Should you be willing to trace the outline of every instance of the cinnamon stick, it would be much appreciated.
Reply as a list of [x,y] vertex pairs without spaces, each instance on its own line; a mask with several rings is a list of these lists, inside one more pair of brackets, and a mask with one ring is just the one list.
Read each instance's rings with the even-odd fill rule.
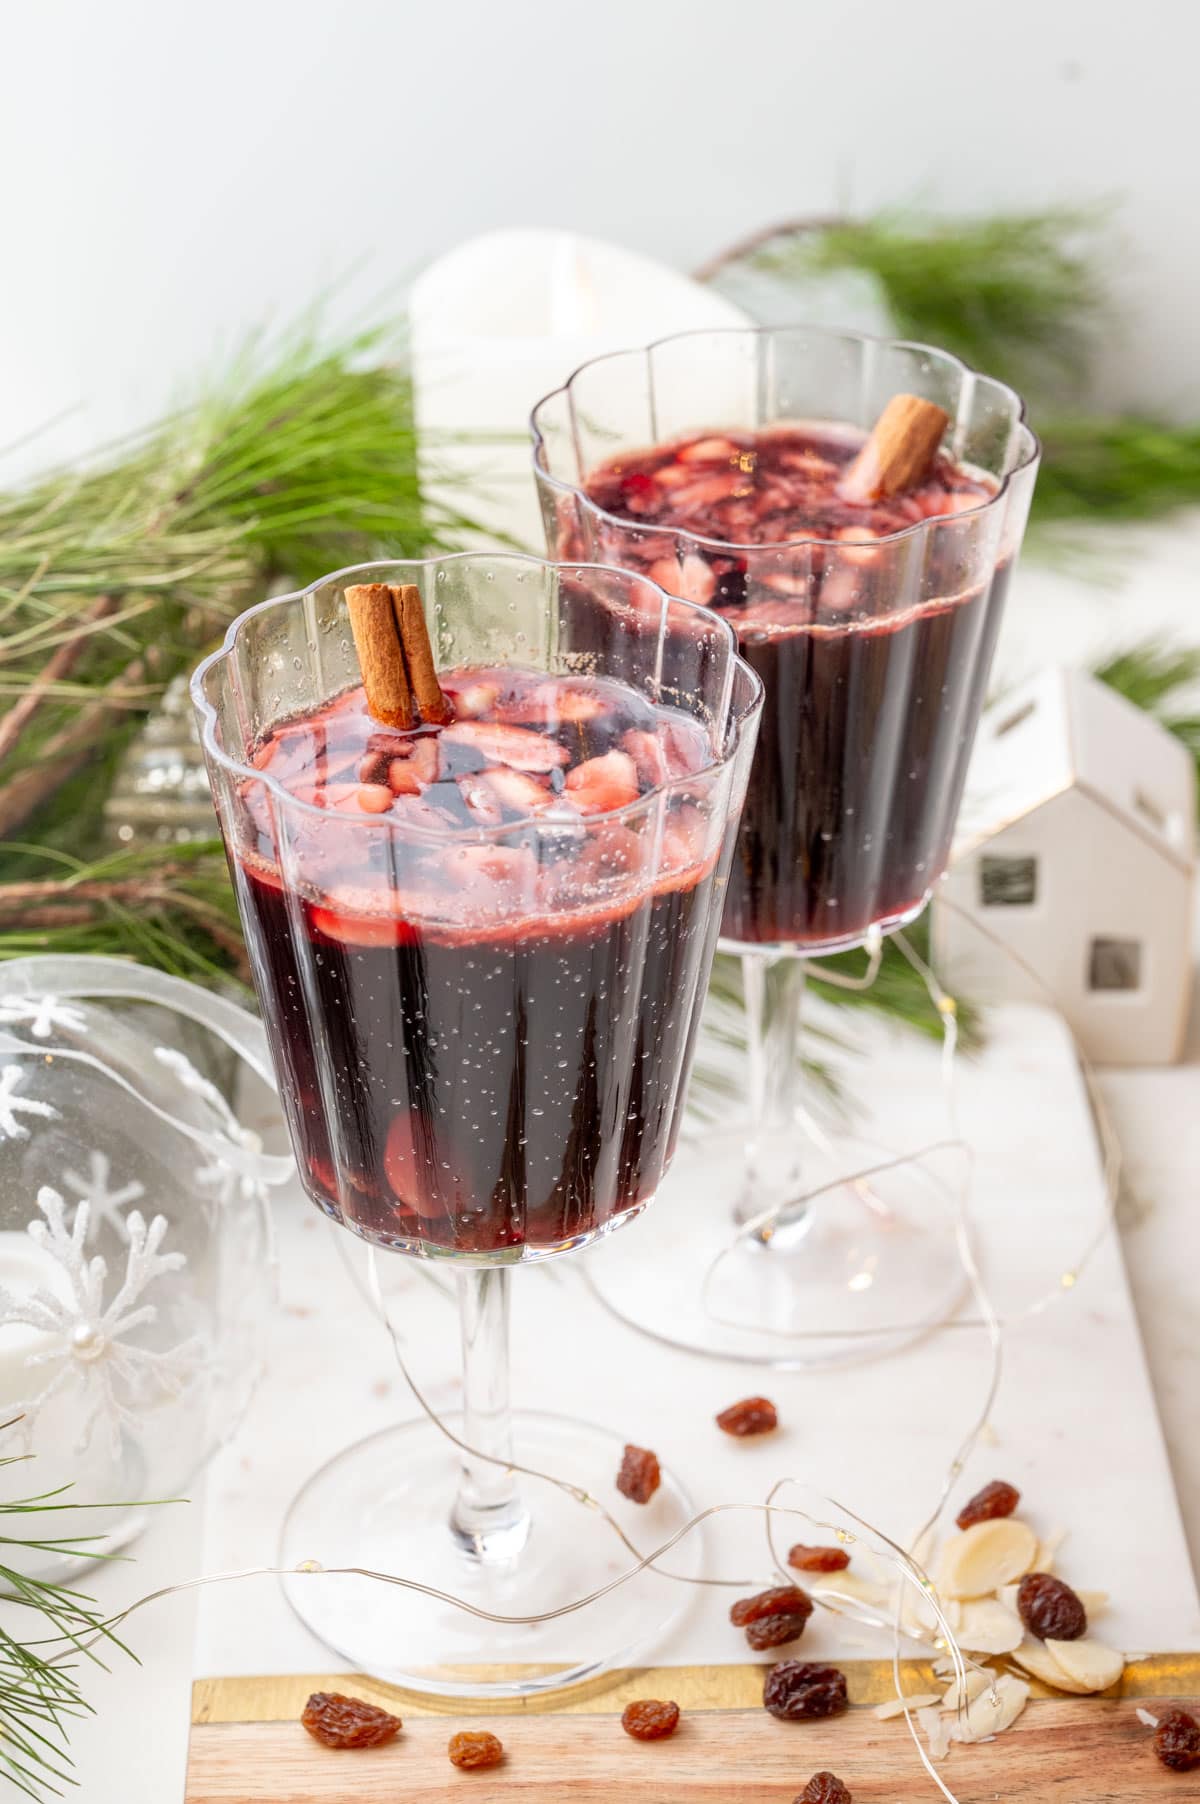
[[386,584],[360,584],[346,588],[346,598],[352,631],[363,677],[368,710],[373,718],[389,726],[407,730],[415,724],[412,690],[405,658],[398,616],[393,604],[393,590]]
[[927,478],[949,421],[949,415],[935,404],[911,394],[897,394],[890,400],[876,422],[869,437],[839,482],[838,491],[843,500],[868,502],[895,495],[918,485]]
[[419,588],[413,584],[392,589],[393,605],[412,690],[420,717],[431,724],[445,724],[453,719],[453,711],[440,687]]

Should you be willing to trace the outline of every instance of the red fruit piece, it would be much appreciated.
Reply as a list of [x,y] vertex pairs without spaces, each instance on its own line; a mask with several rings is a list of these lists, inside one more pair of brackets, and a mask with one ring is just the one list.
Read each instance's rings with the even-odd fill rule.
[[1200,1765],[1200,1723],[1189,1713],[1179,1708],[1163,1714],[1159,1720],[1154,1737],[1154,1750],[1161,1764],[1174,1771],[1191,1771]]
[[1014,1512],[1020,1502],[1020,1492],[1013,1486],[1003,1481],[992,1481],[983,1487],[968,1500],[956,1517],[956,1524],[961,1531],[981,1521],[1008,1517]]
[[503,883],[512,889],[525,888],[531,899],[537,872],[537,859],[529,847],[500,844],[480,845],[468,844],[458,848],[454,856],[454,868],[465,884],[480,879],[492,884]]
[[484,825],[495,825],[502,821],[504,812],[499,799],[491,787],[479,777],[464,776],[457,779],[457,785],[467,806],[474,818]]
[[412,744],[411,765],[422,785],[432,785],[439,780],[441,763],[437,737],[427,734],[417,738]]
[[634,1700],[624,1708],[621,1720],[624,1731],[634,1739],[646,1741],[662,1739],[674,1734],[680,1719],[680,1708],[674,1701],[652,1700]]
[[623,733],[621,746],[633,760],[637,776],[646,789],[652,788],[666,781],[669,774],[664,744],[656,732],[632,728]]
[[697,724],[683,719],[668,720],[663,732],[664,753],[669,776],[673,778],[685,776],[698,771],[711,762],[709,742],[704,730]]
[[452,1735],[448,1744],[448,1755],[451,1763],[461,1770],[482,1770],[495,1767],[503,1761],[504,1755],[503,1745],[499,1738],[490,1732],[478,1732],[464,1731]]
[[401,1719],[363,1700],[345,1695],[319,1692],[310,1695],[300,1719],[305,1729],[325,1746],[337,1749],[367,1748],[380,1746],[394,1739],[402,1726]]
[[463,679],[447,684],[445,680],[440,678],[442,688],[452,701],[457,719],[472,719],[490,714],[495,710],[499,696],[499,684],[488,680]]
[[630,1500],[639,1504],[647,1504],[661,1484],[661,1470],[658,1458],[652,1451],[626,1444],[616,1483],[618,1491]]
[[602,756],[584,761],[567,773],[566,788],[577,806],[586,813],[600,812],[625,806],[637,800],[639,793],[636,765],[627,752],[614,750]]
[[549,725],[559,723],[583,724],[601,718],[608,710],[608,705],[602,695],[593,691],[576,688],[563,683],[552,681],[537,686],[521,700],[518,711],[522,719]]
[[504,766],[481,772],[477,780],[488,788],[496,800],[513,812],[524,814],[537,814],[552,806],[555,800],[550,791],[534,775]]
[[395,947],[403,942],[409,931],[398,917],[371,909],[372,897],[366,892],[343,891],[330,893],[327,905],[313,905],[309,918],[311,927],[317,934],[347,945],[363,947]]
[[793,1804],[852,1804],[852,1794],[841,1779],[830,1771],[821,1771],[813,1775]]
[[831,1546],[808,1546],[796,1543],[787,1554],[787,1563],[795,1569],[803,1571],[832,1572],[846,1569],[850,1563],[850,1555],[844,1548]]
[[848,1707],[846,1677],[838,1668],[823,1664],[794,1661],[785,1661],[774,1667],[767,1676],[764,1686],[764,1707],[779,1720],[793,1721],[825,1718],[844,1712]]
[[717,1425],[726,1433],[741,1438],[773,1431],[777,1426],[778,1420],[776,1408],[770,1401],[762,1397],[752,1397],[738,1401],[716,1416]]
[[1086,1634],[1088,1625],[1085,1606],[1075,1592],[1065,1582],[1051,1574],[1034,1572],[1025,1575],[1018,1588],[1017,1609],[1022,1621],[1031,1634],[1039,1638],[1069,1641],[1079,1639]]
[[393,757],[388,765],[386,781],[394,795],[418,795],[422,787],[419,771],[410,757]]
[[358,786],[357,799],[359,808],[364,812],[378,815],[390,811],[393,800],[393,792],[386,783],[363,783]]
[[569,755],[566,748],[540,734],[521,727],[500,723],[467,721],[455,724],[445,729],[442,737],[447,743],[467,745],[489,760],[518,769],[535,772],[549,772],[567,763]]

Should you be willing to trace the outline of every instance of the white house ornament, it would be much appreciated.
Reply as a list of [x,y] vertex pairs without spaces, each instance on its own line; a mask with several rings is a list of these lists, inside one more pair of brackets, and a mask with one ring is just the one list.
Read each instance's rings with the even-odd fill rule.
[[1172,1063],[1181,1051],[1191,987],[1192,890],[1196,855],[1196,787],[1193,761],[1179,739],[1087,672],[1052,668],[1005,697],[986,713],[976,740],[950,868],[932,904],[932,956],[943,984],[984,1003],[1001,999],[1056,1003],[1087,1056],[1095,1063],[1132,1065]]

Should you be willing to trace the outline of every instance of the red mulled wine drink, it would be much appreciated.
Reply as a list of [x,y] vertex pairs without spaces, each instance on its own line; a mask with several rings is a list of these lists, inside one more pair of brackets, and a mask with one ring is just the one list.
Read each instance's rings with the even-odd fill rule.
[[[609,607],[588,606],[587,571],[563,579],[550,670],[527,660],[433,668],[426,627],[426,712],[402,699],[399,725],[382,724],[368,678],[301,707],[268,708],[242,754],[248,771],[230,790],[223,816],[253,968],[305,1187],[324,1211],[381,1244],[476,1253],[550,1251],[588,1238],[653,1197],[675,1145],[694,1030],[716,939],[735,830],[734,748],[759,688],[720,621],[624,573],[600,573],[619,592]],[[480,645],[523,641],[521,599],[508,634],[475,634]],[[669,664],[694,693],[677,700],[663,672]],[[736,692],[743,720],[729,719]]]
[[[857,434],[775,426],[759,432],[708,433],[611,460],[590,474],[585,493],[598,509],[638,529],[608,551],[669,589],[711,606],[728,618],[767,691],[763,725],[726,904],[724,931],[731,940],[822,946],[858,943],[872,923],[893,924],[916,912],[944,867],[1008,577],[1007,564],[965,588],[963,561],[951,536],[935,541],[920,574],[920,597],[901,611],[891,606],[897,579],[896,554],[879,542],[925,521],[977,510],[995,497],[996,482],[939,454],[919,485],[892,497],[848,499],[840,489],[862,443]],[[655,540],[655,527],[689,535],[696,548],[680,558],[673,540]],[[765,568],[760,547],[785,546],[777,569]]]

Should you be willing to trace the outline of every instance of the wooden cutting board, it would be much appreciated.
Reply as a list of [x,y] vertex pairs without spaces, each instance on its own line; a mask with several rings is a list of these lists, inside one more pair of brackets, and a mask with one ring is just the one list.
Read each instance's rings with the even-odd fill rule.
[[[369,1680],[348,1677],[202,1681],[197,1687],[185,1804],[422,1804],[506,1804],[615,1804],[626,1798],[653,1804],[790,1804],[814,1770],[833,1769],[850,1786],[856,1804],[885,1804],[937,1795],[917,1758],[903,1720],[880,1722],[869,1701],[891,1695],[890,1666],[881,1661],[846,1664],[853,1708],[831,1722],[783,1724],[768,1716],[760,1705],[762,1669],[747,1666],[669,1669],[618,1675],[609,1690],[549,1710],[544,1704],[505,1716],[479,1710],[440,1715]],[[1120,1687],[1098,1699],[1035,1696],[1015,1726],[994,1742],[955,1748],[938,1769],[963,1804],[1075,1804],[1127,1804],[1153,1797],[1195,1798],[1200,1780],[1167,1772],[1153,1756],[1150,1731],[1135,1715],[1139,1705],[1153,1713],[1194,1701],[1200,1686],[1200,1656],[1160,1656],[1130,1664]],[[379,1750],[337,1753],[318,1746],[295,1719],[312,1689],[337,1689],[390,1705],[406,1722],[397,1741]],[[625,1700],[637,1696],[675,1697],[686,1713],[676,1736],[660,1744],[639,1745],[623,1734],[616,1717]],[[487,1725],[507,1748],[504,1765],[486,1773],[459,1773],[447,1761],[447,1738],[456,1728]],[[915,1662],[904,1671],[905,1692],[926,1688],[927,1674]]]

